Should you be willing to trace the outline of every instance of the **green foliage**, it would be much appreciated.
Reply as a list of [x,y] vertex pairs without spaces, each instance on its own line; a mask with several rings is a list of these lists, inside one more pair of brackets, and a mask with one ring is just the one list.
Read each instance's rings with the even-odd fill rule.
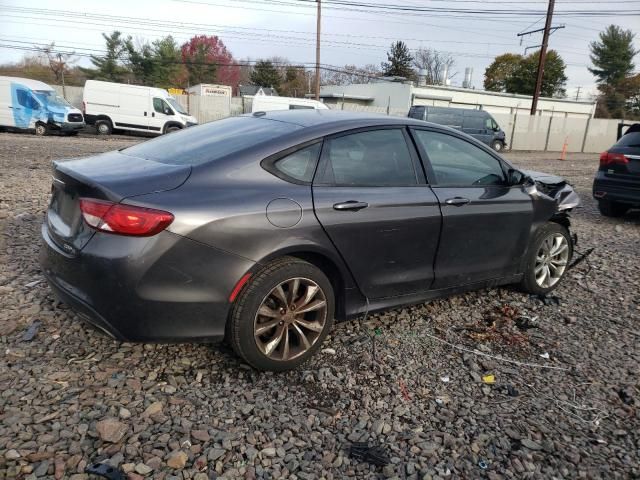
[[387,56],[388,62],[382,63],[382,68],[385,76],[397,76],[404,77],[409,79],[414,77],[414,71],[412,67],[413,59],[406,44],[400,40],[392,44]]
[[507,92],[507,80],[513,76],[519,67],[523,59],[523,56],[518,54],[507,53],[496,57],[490,66],[485,70],[484,79],[484,86],[485,90],[497,92]]
[[612,118],[638,118],[640,114],[640,79],[638,75],[632,76],[635,67],[633,60],[638,51],[633,47],[634,34],[629,30],[624,30],[614,25],[609,25],[605,30],[599,34],[599,41],[591,42],[590,47],[591,53],[590,57],[593,67],[588,70],[596,77],[600,93],[598,103],[597,116]]
[[[484,86],[488,90],[527,95],[534,95],[540,51],[537,51],[525,57],[515,54],[504,54],[495,58],[493,63],[485,70]],[[548,50],[546,57],[541,92],[541,96],[552,97],[562,97],[566,94],[565,87],[567,79],[565,73],[566,64],[555,50]]]
[[130,39],[130,37],[124,38],[120,31],[114,31],[110,35],[102,34],[106,44],[106,52],[103,56],[91,55],[91,62],[95,68],[91,69],[82,68],[82,70],[88,77],[93,79],[117,82],[123,81],[129,70],[123,64],[123,60],[127,53],[126,44]]
[[623,30],[619,27],[614,25],[609,25],[604,32],[599,33],[599,41],[590,42],[590,47],[591,53],[590,58],[593,65],[589,70],[597,79],[598,83],[612,86],[617,84],[630,75],[633,71],[635,66],[633,62],[633,58],[638,52],[633,46],[633,40],[635,35],[629,30]]
[[270,60],[258,60],[256,63],[251,73],[250,78],[251,83],[258,86],[274,88],[279,94],[280,92],[283,79],[279,71]]

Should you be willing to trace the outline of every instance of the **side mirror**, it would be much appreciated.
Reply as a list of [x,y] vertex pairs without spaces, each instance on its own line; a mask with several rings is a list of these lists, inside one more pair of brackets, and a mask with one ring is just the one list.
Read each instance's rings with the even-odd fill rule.
[[166,108],[164,112],[165,114],[171,116],[169,115],[173,115],[173,111],[171,109],[167,108]]
[[525,174],[524,174],[518,170],[510,168],[508,171],[508,181],[509,185],[520,185],[524,183],[526,179],[527,178]]

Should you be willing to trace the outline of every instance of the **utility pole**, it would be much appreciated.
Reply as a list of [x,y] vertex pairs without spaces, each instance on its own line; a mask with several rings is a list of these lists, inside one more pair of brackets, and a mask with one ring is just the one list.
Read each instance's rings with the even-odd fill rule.
[[579,99],[581,88],[581,86],[578,86],[577,89],[576,96],[575,100],[578,101]]
[[66,91],[64,75],[64,71],[66,63],[62,61],[62,57],[61,52],[57,54],[59,64],[61,69],[61,77],[63,93],[63,98],[67,99],[66,98]]
[[316,101],[319,101],[320,95],[320,55],[321,21],[321,0],[317,0],[317,24],[316,47],[316,65],[315,72],[316,76],[315,81],[315,97]]
[[530,114],[535,116],[537,109],[537,105],[541,90],[543,78],[546,55],[554,8],[555,0],[549,0],[549,1],[546,19],[543,36],[542,46],[539,59],[535,89],[532,101]]

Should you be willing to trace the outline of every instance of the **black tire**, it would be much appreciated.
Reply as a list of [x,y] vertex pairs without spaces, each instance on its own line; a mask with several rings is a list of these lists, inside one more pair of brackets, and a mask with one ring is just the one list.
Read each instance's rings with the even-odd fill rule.
[[491,146],[493,150],[497,152],[502,152],[500,151],[504,150],[504,145],[502,141],[498,140],[494,140]]
[[[295,368],[307,361],[320,347],[333,325],[335,304],[334,295],[331,283],[322,271],[308,262],[292,257],[284,257],[269,264],[252,276],[235,301],[227,327],[227,336],[235,353],[247,363],[258,370],[285,371]],[[310,347],[294,358],[287,360],[279,360],[271,358],[261,351],[254,336],[258,310],[277,286],[291,279],[301,278],[310,280],[319,286],[326,300],[326,311],[323,328]]]
[[97,120],[95,123],[96,133],[99,135],[111,135],[113,131],[112,123],[108,120],[102,119],[101,120]]
[[[573,253],[573,243],[569,232],[567,228],[555,222],[548,222],[540,227],[534,236],[526,255],[524,274],[523,278],[520,284],[520,288],[527,293],[538,295],[544,295],[555,289],[560,283],[566,274],[568,266],[571,261]],[[554,284],[546,288],[538,284],[536,277],[536,266],[538,255],[546,239],[557,234],[564,236],[568,246],[568,254],[565,267],[560,275]]]
[[178,131],[182,129],[181,127],[175,126],[170,126],[165,129],[165,134],[166,134]]
[[614,201],[604,200],[598,200],[598,208],[600,212],[603,216],[612,217],[620,217],[624,215],[628,211],[629,207],[627,205],[618,203]]
[[44,136],[48,134],[49,130],[48,126],[45,123],[39,122],[35,124],[35,135],[40,136]]

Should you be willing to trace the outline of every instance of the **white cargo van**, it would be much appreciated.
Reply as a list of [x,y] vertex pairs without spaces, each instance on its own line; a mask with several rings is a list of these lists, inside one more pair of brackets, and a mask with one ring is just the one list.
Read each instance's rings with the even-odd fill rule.
[[54,129],[66,134],[75,134],[84,127],[84,120],[80,111],[71,105],[50,86],[40,81],[25,78],[0,76],[0,127],[15,130],[33,130],[38,135],[45,135]]
[[282,110],[305,109],[329,109],[326,105],[321,102],[315,100],[298,98],[262,95],[254,95],[252,102],[252,112]]
[[114,129],[161,134],[167,133],[197,124],[197,120],[191,116],[187,112],[166,90],[157,88],[91,80],[86,80],[83,95],[83,108],[87,124],[95,125],[98,134],[109,135]]

